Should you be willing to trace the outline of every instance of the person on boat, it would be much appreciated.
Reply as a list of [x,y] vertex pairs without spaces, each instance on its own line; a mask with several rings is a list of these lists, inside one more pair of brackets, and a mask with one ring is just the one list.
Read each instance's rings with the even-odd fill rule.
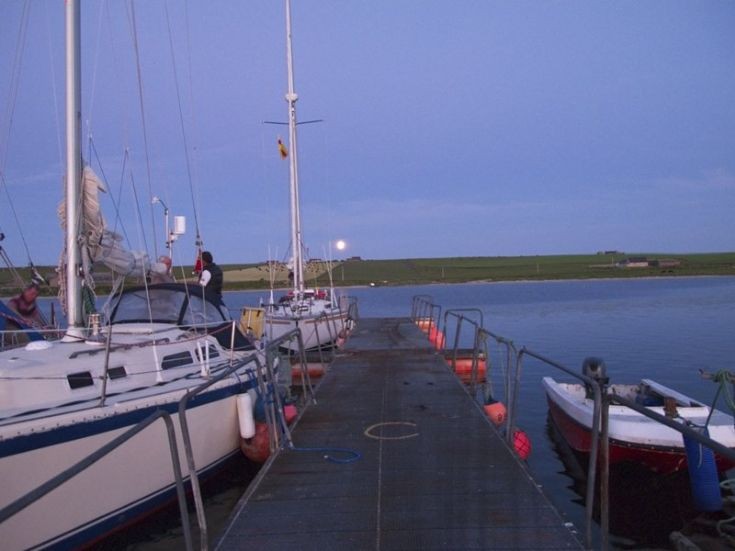
[[204,251],[201,256],[202,262],[202,268],[199,280],[200,285],[217,296],[221,299],[222,295],[223,279],[223,273],[221,269],[213,260],[212,254],[208,251]]
[[164,255],[159,257],[158,262],[152,265],[150,272],[150,284],[168,283],[172,283],[174,280],[171,273],[171,268],[172,262],[169,256]]
[[46,324],[41,312],[36,303],[36,300],[39,294],[40,289],[37,283],[33,282],[26,286],[20,294],[12,298],[8,301],[8,305],[13,311],[17,313],[20,319],[29,326],[34,327],[42,327]]

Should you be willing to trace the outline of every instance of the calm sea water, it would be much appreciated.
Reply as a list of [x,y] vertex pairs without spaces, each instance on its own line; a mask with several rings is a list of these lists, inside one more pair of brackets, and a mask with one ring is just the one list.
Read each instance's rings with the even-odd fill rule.
[[[735,369],[735,277],[499,283],[398,287],[352,288],[344,292],[358,298],[360,315],[364,317],[409,316],[413,295],[428,294],[444,308],[478,308],[483,312],[486,328],[557,362],[578,370],[586,356],[599,356],[606,361],[609,376],[613,382],[636,382],[643,378],[652,378],[708,403],[712,401],[716,389],[714,384],[701,378],[698,370]],[[529,434],[534,448],[528,466],[552,501],[580,530],[584,530],[583,511],[574,469],[562,461],[563,451],[554,444],[547,423],[547,407],[540,380],[545,375],[560,376],[537,361],[526,360],[520,394],[518,423]],[[645,509],[632,515],[642,522],[640,527],[632,526],[630,518],[617,522],[616,546],[623,547],[657,544],[658,540],[648,541],[658,511]],[[128,548],[155,549],[176,545],[166,532],[176,533],[175,515],[171,527],[164,527],[150,542],[124,543]],[[256,302],[267,294],[261,292],[227,293],[226,302],[231,309]],[[224,491],[213,495],[221,518],[213,520],[220,523],[227,516],[228,504],[222,504]],[[498,364],[493,362],[496,371],[490,374],[497,390],[502,387]],[[246,487],[248,478],[235,476],[227,484]],[[227,501],[234,505],[240,492],[229,488]],[[661,533],[669,533],[666,525]]]

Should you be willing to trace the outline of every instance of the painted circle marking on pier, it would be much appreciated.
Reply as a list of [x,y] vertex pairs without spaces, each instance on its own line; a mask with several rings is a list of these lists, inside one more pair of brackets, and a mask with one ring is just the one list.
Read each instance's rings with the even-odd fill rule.
[[390,436],[379,435],[373,434],[374,429],[381,428],[385,426],[403,426],[415,429],[417,425],[413,422],[393,421],[391,422],[387,422],[377,423],[365,429],[364,434],[366,437],[378,440],[402,440],[415,437],[419,435],[418,431],[416,431],[402,435]]

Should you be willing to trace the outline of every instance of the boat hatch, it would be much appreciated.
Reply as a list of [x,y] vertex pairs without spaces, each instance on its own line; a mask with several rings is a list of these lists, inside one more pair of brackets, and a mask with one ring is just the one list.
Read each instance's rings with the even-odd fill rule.
[[90,372],[88,370],[83,372],[72,373],[67,375],[67,380],[72,390],[86,387],[94,385],[94,381]]
[[123,365],[118,367],[113,367],[108,369],[108,376],[110,380],[113,380],[127,377],[127,373]]

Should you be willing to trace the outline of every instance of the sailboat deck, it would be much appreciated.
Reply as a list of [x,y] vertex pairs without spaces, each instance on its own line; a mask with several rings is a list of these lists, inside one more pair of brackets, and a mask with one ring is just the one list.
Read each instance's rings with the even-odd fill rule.
[[[348,547],[359,549],[503,548],[524,549],[565,548],[580,549],[581,545],[482,412],[416,326],[406,318],[362,319],[342,353],[338,356],[317,389],[317,404],[308,406],[292,432],[296,450],[283,450],[266,464],[243,497],[216,548],[221,549],[328,549]],[[324,457],[346,458],[351,456],[324,448],[352,449],[361,455],[357,461],[335,464]]]

